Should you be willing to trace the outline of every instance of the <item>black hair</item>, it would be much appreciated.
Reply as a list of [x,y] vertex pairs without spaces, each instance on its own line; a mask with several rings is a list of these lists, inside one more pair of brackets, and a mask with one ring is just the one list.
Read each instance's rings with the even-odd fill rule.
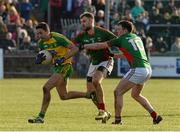
[[88,12],[84,12],[84,13],[80,15],[80,19],[82,19],[84,17],[90,18],[94,19],[94,15],[92,13]]
[[36,29],[42,29],[46,31],[49,31],[50,29],[48,24],[44,22],[40,22],[36,27]]
[[123,20],[119,22],[118,21],[118,25],[121,25],[123,27],[121,28],[127,29],[129,33],[133,32],[134,31],[134,27],[133,23],[127,20]]

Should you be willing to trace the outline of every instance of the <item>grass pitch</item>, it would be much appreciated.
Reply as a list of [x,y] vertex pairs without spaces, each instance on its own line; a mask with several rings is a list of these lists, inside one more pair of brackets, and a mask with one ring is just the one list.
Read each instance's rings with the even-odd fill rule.
[[[108,124],[103,124],[99,121],[95,121],[94,118],[98,112],[95,106],[90,100],[86,99],[78,99],[63,101],[60,100],[57,93],[55,89],[52,90],[52,96],[50,105],[47,112],[44,124],[29,124],[27,121],[28,118],[38,113],[40,109],[42,97],[42,88],[41,88],[47,79],[5,79],[0,81],[0,131],[4,131],[6,130],[10,131],[14,130],[19,131],[82,131],[180,131],[180,80],[176,79],[151,79],[146,85],[144,89],[142,94],[147,97],[154,107],[163,117],[163,121],[158,125],[153,125],[150,117],[148,113],[136,102],[130,97],[130,92],[126,93],[124,97],[123,121],[123,125],[112,125],[111,123],[114,119],[114,111],[113,104],[114,100],[113,95],[113,91],[120,79],[108,79],[104,80],[103,84],[105,93],[107,109],[111,112],[113,116],[107,123]],[[86,83],[85,79],[71,79],[69,82],[69,90],[73,90],[86,91],[85,85]]]

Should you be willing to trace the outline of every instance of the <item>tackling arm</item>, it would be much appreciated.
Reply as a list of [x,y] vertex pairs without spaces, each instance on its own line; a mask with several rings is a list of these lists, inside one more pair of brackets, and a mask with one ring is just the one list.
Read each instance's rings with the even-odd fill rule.
[[77,47],[73,44],[71,44],[67,47],[70,49],[69,52],[66,53],[64,57],[66,61],[66,59],[68,59],[73,56],[77,53],[78,53],[79,50],[78,47]]
[[106,43],[108,42],[101,42],[103,43],[98,43],[88,44],[84,45],[84,48],[90,50],[96,50],[109,48],[108,44]]

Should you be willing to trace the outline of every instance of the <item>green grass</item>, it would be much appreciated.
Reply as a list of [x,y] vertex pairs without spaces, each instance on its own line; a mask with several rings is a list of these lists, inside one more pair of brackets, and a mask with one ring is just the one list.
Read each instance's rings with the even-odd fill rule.
[[[52,98],[50,106],[47,112],[44,124],[28,124],[27,119],[32,116],[37,114],[39,112],[41,103],[42,95],[42,88],[41,88],[47,79],[5,79],[0,81],[0,130],[3,131],[7,130],[11,131],[14,130],[18,131],[22,130],[27,131],[72,131],[116,131],[159,131],[180,131],[180,80],[176,79],[151,79],[146,85],[144,89],[142,94],[147,97],[154,107],[162,116],[164,120],[158,125],[152,125],[152,121],[147,112],[136,102],[132,99],[129,92],[124,96],[123,125],[113,125],[110,123],[114,120],[113,116],[106,124],[101,124],[101,122],[95,121],[94,118],[97,113],[97,109],[90,100],[84,99],[78,99],[65,101],[61,101],[58,96],[55,89],[51,91],[52,95]],[[114,116],[114,112],[113,103],[114,102],[113,95],[113,91],[120,79],[106,79],[103,83],[105,93],[107,108]],[[69,83],[69,90],[75,90],[86,91],[85,84],[85,80],[77,79],[71,79]]]

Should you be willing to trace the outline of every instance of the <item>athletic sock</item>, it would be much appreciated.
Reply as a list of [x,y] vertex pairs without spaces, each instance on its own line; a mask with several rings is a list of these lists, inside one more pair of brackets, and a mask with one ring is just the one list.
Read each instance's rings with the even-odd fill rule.
[[103,103],[99,103],[98,105],[98,109],[105,110],[105,104]]
[[38,116],[42,118],[46,117],[45,116],[45,113],[41,112],[40,112]]
[[151,114],[150,112],[152,118],[155,119],[156,119],[157,115],[157,114],[154,110]]

